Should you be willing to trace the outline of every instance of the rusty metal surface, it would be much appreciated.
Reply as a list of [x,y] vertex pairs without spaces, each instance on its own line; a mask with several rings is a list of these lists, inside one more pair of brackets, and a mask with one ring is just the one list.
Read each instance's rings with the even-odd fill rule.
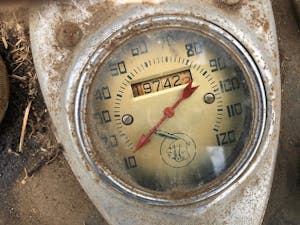
[[[222,2],[212,0],[210,1],[191,1],[183,3],[182,1],[161,1],[159,5],[151,1],[144,3],[140,1],[98,1],[69,1],[49,3],[33,11],[31,19],[31,29],[34,58],[45,100],[54,123],[58,140],[63,143],[66,150],[65,155],[78,179],[94,203],[110,223],[115,224],[176,224],[253,224],[260,224],[269,194],[276,154],[280,112],[280,80],[276,36],[271,7],[269,1],[243,1],[230,7]],[[119,193],[115,192],[95,175],[84,162],[84,157],[79,149],[75,133],[73,113],[74,94],[80,72],[85,65],[88,58],[95,50],[101,41],[119,28],[133,20],[151,14],[161,14],[166,12],[173,14],[187,14],[200,17],[212,21],[233,33],[243,44],[253,56],[262,73],[268,98],[268,122],[263,144],[260,149],[253,164],[240,180],[216,198],[214,202],[203,207],[197,206],[179,207],[171,209],[149,206],[125,197]],[[72,35],[69,43],[64,40],[57,41],[56,35],[60,27],[65,22],[76,23],[83,34],[82,39],[90,41],[73,42]],[[66,76],[68,69],[71,76]],[[75,36],[81,32],[74,31]],[[76,56],[80,49],[80,57]],[[67,95],[63,90],[70,91]]]

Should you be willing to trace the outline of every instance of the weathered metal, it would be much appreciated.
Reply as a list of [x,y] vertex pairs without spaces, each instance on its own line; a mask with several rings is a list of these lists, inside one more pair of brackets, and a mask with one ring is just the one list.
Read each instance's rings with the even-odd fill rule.
[[[114,224],[178,224],[182,225],[199,224],[261,224],[271,188],[277,149],[279,130],[281,96],[280,83],[279,58],[274,20],[270,1],[266,0],[250,1],[242,1],[233,5],[214,0],[168,1],[159,0],[153,1],[124,0],[108,1],[95,0],[91,1],[79,1],[70,1],[46,3],[32,10],[30,23],[31,29],[31,38],[34,61],[42,91],[54,125],[57,139],[62,143],[65,149],[65,155],[75,175],[93,202],[109,223]],[[126,196],[112,188],[96,174],[87,161],[80,146],[76,131],[74,112],[74,106],[77,87],[83,70],[86,66],[88,61],[100,45],[112,34],[131,23],[139,19],[151,16],[167,15],[195,17],[215,24],[231,33],[247,50],[252,57],[260,71],[267,98],[267,117],[265,129],[260,146],[249,166],[237,180],[212,199],[208,199],[204,202],[181,206],[165,207],[152,205]],[[75,24],[76,29],[69,39],[60,38],[57,34],[62,32],[61,26],[67,23]]]

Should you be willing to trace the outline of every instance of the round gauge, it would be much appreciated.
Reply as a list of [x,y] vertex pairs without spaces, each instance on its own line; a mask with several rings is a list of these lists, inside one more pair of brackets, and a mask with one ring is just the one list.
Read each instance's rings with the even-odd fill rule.
[[8,92],[8,85],[7,74],[6,69],[1,57],[0,58],[0,123],[3,118],[8,105],[8,97],[9,99]]
[[83,72],[77,95],[76,108],[77,128],[82,147],[90,163],[100,176],[116,189],[133,197],[156,204],[183,204],[205,199],[223,190],[236,180],[248,166],[255,153],[263,131],[265,116],[265,100],[263,88],[257,68],[245,49],[228,33],[213,24],[197,19],[172,16],[161,16],[136,22],[113,35],[97,49]]

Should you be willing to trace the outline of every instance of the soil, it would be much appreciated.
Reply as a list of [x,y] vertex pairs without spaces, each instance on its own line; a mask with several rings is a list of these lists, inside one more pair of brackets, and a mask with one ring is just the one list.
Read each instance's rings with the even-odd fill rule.
[[269,225],[300,225],[300,137],[299,133],[300,127],[300,100],[299,96],[300,90],[300,84],[299,80],[300,74],[300,69],[299,65],[300,59],[300,19],[297,24],[296,16],[297,12],[291,1],[281,0],[273,0],[273,7],[278,35],[278,39],[280,55],[282,88],[282,108],[280,136],[276,167],[271,195],[265,218],[264,224]]
[[[0,224],[11,225],[17,224],[24,225],[97,225],[103,225],[107,224],[88,198],[75,178],[62,154],[62,149],[56,142],[51,130],[51,123],[37,80],[31,55],[28,31],[28,9],[17,6],[0,7],[0,38],[4,37],[5,41],[0,40],[0,53],[6,65],[9,74],[10,90],[9,106],[5,117],[0,126]],[[293,225],[300,224],[300,153],[300,139],[299,135],[300,125],[300,102],[299,98],[300,88],[299,76],[300,72],[299,64],[300,58],[300,33],[292,3],[286,0],[272,0],[273,6],[276,21],[281,59],[282,91],[282,122],[280,144],[277,163],[272,191],[264,222],[265,225]],[[20,140],[25,109],[31,104],[23,144],[20,149]]]
[[[0,10],[0,37],[6,39],[0,42],[0,53],[6,65],[9,76],[10,90],[9,106],[5,117],[0,126],[0,224],[11,225],[17,224],[24,225],[71,225],[85,225],[107,224],[92,204],[81,188],[61,153],[62,149],[56,142],[51,130],[51,123],[37,80],[30,49],[28,22],[28,8],[10,7]],[[24,139],[24,144],[20,147],[20,140],[23,120],[27,106],[31,104]]]

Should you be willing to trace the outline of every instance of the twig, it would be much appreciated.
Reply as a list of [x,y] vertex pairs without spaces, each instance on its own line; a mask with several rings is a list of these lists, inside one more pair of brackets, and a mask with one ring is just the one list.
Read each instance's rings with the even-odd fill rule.
[[23,64],[23,62],[19,63],[21,64],[17,64],[19,65],[13,69],[13,72],[17,71]]
[[[51,149],[51,152],[47,155],[42,156],[40,160],[36,163],[35,164],[31,169],[27,171],[27,175],[28,177],[32,177],[33,174],[40,170],[43,166],[51,164],[54,160],[56,160],[58,156],[62,153],[62,147],[59,145],[58,144],[55,148]],[[41,148],[42,151],[48,151],[45,149]]]
[[23,119],[21,134],[20,138],[19,147],[19,152],[22,153],[23,153],[23,147],[25,135],[27,123],[28,122],[28,118],[32,102],[33,101],[30,101],[27,106],[25,110],[25,111]]
[[13,151],[10,147],[8,150],[8,154],[13,154],[18,157],[20,156],[17,152]]
[[46,156],[43,157],[39,160],[41,161],[39,161],[29,170],[27,175],[29,176],[27,177],[32,177],[33,174],[39,170],[46,164],[48,160]]
[[14,74],[10,76],[10,77],[14,79],[22,82],[26,82],[27,78],[26,77],[22,77]]
[[6,39],[3,35],[2,37],[2,41],[5,48],[6,49],[8,49],[8,44]]
[[21,184],[24,184],[22,185],[26,184],[27,180],[29,177],[28,178],[28,173],[26,168],[24,168],[25,177],[21,180]]

